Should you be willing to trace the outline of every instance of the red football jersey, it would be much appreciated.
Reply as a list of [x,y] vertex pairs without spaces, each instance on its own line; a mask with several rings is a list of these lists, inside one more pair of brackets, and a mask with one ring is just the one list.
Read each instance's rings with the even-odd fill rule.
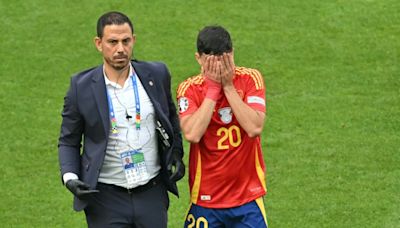
[[[191,143],[190,147],[189,170],[189,183],[192,202],[203,207],[216,208],[227,208],[239,206],[263,196],[266,192],[265,175],[265,166],[260,141],[260,137],[250,138],[237,121],[225,96],[223,96],[217,103],[209,125],[205,133],[199,143]],[[265,112],[265,89],[262,75],[256,70],[237,66],[233,82],[236,90],[244,102],[255,110]],[[186,80],[180,84],[177,90],[177,98],[181,117],[193,113],[199,108],[205,97],[207,89],[204,79],[200,74]]]

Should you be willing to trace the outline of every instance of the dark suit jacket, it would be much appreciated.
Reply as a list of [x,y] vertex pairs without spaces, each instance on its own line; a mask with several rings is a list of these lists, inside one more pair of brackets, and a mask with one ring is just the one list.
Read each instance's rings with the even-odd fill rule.
[[[109,133],[110,125],[109,111],[106,92],[106,88],[103,73],[103,65],[83,71],[72,77],[70,87],[64,99],[64,108],[62,114],[62,123],[58,146],[61,175],[70,172],[77,174],[80,180],[90,185],[90,189],[96,189],[98,177],[105,156]],[[163,63],[155,62],[145,62],[133,60],[131,63],[153,104],[157,119],[159,120],[169,136],[170,147],[162,146],[159,138],[158,151],[161,164],[161,173],[163,180],[169,191],[178,196],[178,190],[175,182],[170,180],[171,173],[168,169],[175,158],[182,160],[183,154],[182,139],[176,109],[171,96],[171,78],[168,69]],[[78,211],[83,209],[88,205],[86,201],[75,197],[74,202],[74,209]],[[179,178],[180,179],[184,174],[184,167]],[[83,149],[81,149],[83,141]]]

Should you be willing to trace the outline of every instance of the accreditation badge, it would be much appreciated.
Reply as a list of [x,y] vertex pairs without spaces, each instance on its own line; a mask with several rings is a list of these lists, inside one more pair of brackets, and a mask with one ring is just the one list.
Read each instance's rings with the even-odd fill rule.
[[149,174],[147,170],[144,158],[144,154],[139,150],[132,150],[121,153],[121,159],[126,178],[127,180],[128,186],[132,186],[138,182],[140,182],[149,178]]

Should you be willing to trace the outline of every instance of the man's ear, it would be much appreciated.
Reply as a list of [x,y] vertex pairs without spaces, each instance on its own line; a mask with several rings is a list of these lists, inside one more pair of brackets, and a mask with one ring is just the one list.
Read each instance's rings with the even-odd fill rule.
[[136,41],[137,37],[136,39],[136,34],[132,34],[132,38],[133,46],[135,45]]
[[197,51],[195,54],[195,57],[199,65],[202,66],[202,63],[201,56]]
[[231,52],[232,58],[233,65],[234,63],[235,65],[234,60],[234,51],[233,47]]
[[101,38],[97,37],[94,38],[94,43],[96,47],[96,49],[100,52],[102,52],[102,48],[101,43],[102,42]]

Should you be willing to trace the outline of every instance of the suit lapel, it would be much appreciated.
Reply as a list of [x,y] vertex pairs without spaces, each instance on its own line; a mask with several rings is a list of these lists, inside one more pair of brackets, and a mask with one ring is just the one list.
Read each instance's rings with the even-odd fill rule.
[[[149,71],[142,67],[136,62],[132,62],[132,65],[149,97],[152,103],[155,110],[156,115],[156,119],[159,120],[167,132],[170,137],[173,135],[173,130],[168,118],[164,112],[159,101],[163,99],[158,98],[160,97],[158,96],[163,96],[161,88],[159,88],[159,87],[163,86],[159,84],[163,83],[158,79],[153,77]],[[162,104],[165,105],[169,105],[167,104]]]
[[92,83],[91,88],[97,104],[99,114],[100,114],[106,136],[108,137],[109,130],[110,126],[109,127],[110,122],[109,117],[109,111],[107,99],[106,88],[103,73],[103,65],[101,65],[101,66],[95,69],[93,78],[92,79]]
[[157,94],[157,85],[149,71],[148,71],[142,67],[139,66],[136,62],[132,62],[133,67],[144,88],[146,91],[157,112],[158,113],[161,109],[160,103],[158,101]]

